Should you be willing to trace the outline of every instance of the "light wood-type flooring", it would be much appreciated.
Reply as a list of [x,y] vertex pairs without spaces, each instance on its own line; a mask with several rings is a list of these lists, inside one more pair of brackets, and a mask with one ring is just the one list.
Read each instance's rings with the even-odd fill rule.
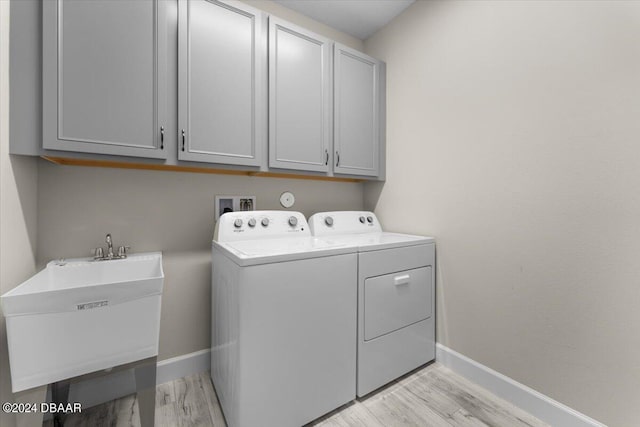
[[[540,427],[546,424],[458,375],[438,363],[433,363],[383,388],[361,400],[352,402],[313,422],[308,426],[321,427],[418,427],[470,427],[493,426],[516,427]],[[208,372],[205,372],[156,386],[156,426],[186,427],[195,426],[226,427]],[[136,395],[132,395],[85,410],[81,413],[68,416],[65,423],[66,427],[87,426],[140,426]],[[52,422],[45,422],[46,427],[52,426]]]

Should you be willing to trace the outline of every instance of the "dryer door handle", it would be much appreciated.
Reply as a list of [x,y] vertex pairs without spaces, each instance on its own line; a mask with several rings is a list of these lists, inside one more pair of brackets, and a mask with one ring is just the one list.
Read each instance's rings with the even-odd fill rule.
[[406,285],[404,284],[409,284],[410,280],[410,275],[408,274],[403,274],[405,275],[401,275],[394,277],[394,282],[395,286]]

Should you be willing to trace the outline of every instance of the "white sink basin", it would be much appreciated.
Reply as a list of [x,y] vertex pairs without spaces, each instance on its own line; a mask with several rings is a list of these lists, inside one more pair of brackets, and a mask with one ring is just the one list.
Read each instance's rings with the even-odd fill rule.
[[42,271],[1,297],[3,312],[6,318],[13,391],[15,392],[157,355],[161,298],[164,278],[161,253],[134,254],[123,260],[98,261],[88,258],[52,261]]

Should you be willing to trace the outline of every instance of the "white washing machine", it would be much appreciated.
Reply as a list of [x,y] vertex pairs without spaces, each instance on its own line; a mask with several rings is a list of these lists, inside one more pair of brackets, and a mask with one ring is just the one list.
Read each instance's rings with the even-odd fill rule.
[[355,393],[356,359],[357,253],[346,245],[313,238],[306,220],[301,213],[282,211],[229,212],[220,217],[212,247],[212,353],[211,376],[229,427],[301,426],[354,399]]
[[372,212],[345,211],[318,213],[309,218],[309,222],[313,235],[331,244],[354,246],[358,248],[358,285],[357,396],[361,397],[420,366],[435,359],[435,243],[434,238],[385,232]]

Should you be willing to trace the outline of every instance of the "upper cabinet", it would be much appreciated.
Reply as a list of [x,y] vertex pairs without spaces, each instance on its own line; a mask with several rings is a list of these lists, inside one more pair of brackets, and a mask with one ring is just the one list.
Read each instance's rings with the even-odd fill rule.
[[379,114],[380,102],[380,62],[362,53],[336,43],[334,53],[334,146],[335,158],[334,169],[335,173],[371,176],[377,176],[379,172],[380,132]]
[[178,121],[178,159],[183,160],[251,166],[259,166],[262,161],[266,135],[266,18],[263,13],[240,2],[209,0],[185,0],[179,2],[178,46],[179,90]]
[[269,22],[269,167],[325,172],[330,170],[331,112],[331,93],[330,40],[279,19],[270,17]]
[[[235,0],[49,0],[38,3],[42,9],[42,137],[43,143],[14,150],[18,153],[56,157],[88,157],[84,153],[105,155],[104,160],[117,161],[110,155],[164,160],[156,163],[171,166],[194,166],[196,162],[280,173],[284,170],[310,172],[315,176],[335,176],[385,179],[385,63]],[[35,66],[34,54],[15,57],[27,66]],[[29,27],[22,31],[19,20],[11,25],[25,35],[12,40],[28,40]],[[40,106],[39,88],[24,95]],[[16,72],[10,78],[21,83],[14,87],[26,87]],[[22,138],[30,144],[34,138]],[[39,49],[33,43],[28,49]]]
[[80,1],[68,0],[43,1],[43,145],[45,149],[154,158],[166,158],[164,135],[166,112],[166,0],[124,2],[107,0]]

